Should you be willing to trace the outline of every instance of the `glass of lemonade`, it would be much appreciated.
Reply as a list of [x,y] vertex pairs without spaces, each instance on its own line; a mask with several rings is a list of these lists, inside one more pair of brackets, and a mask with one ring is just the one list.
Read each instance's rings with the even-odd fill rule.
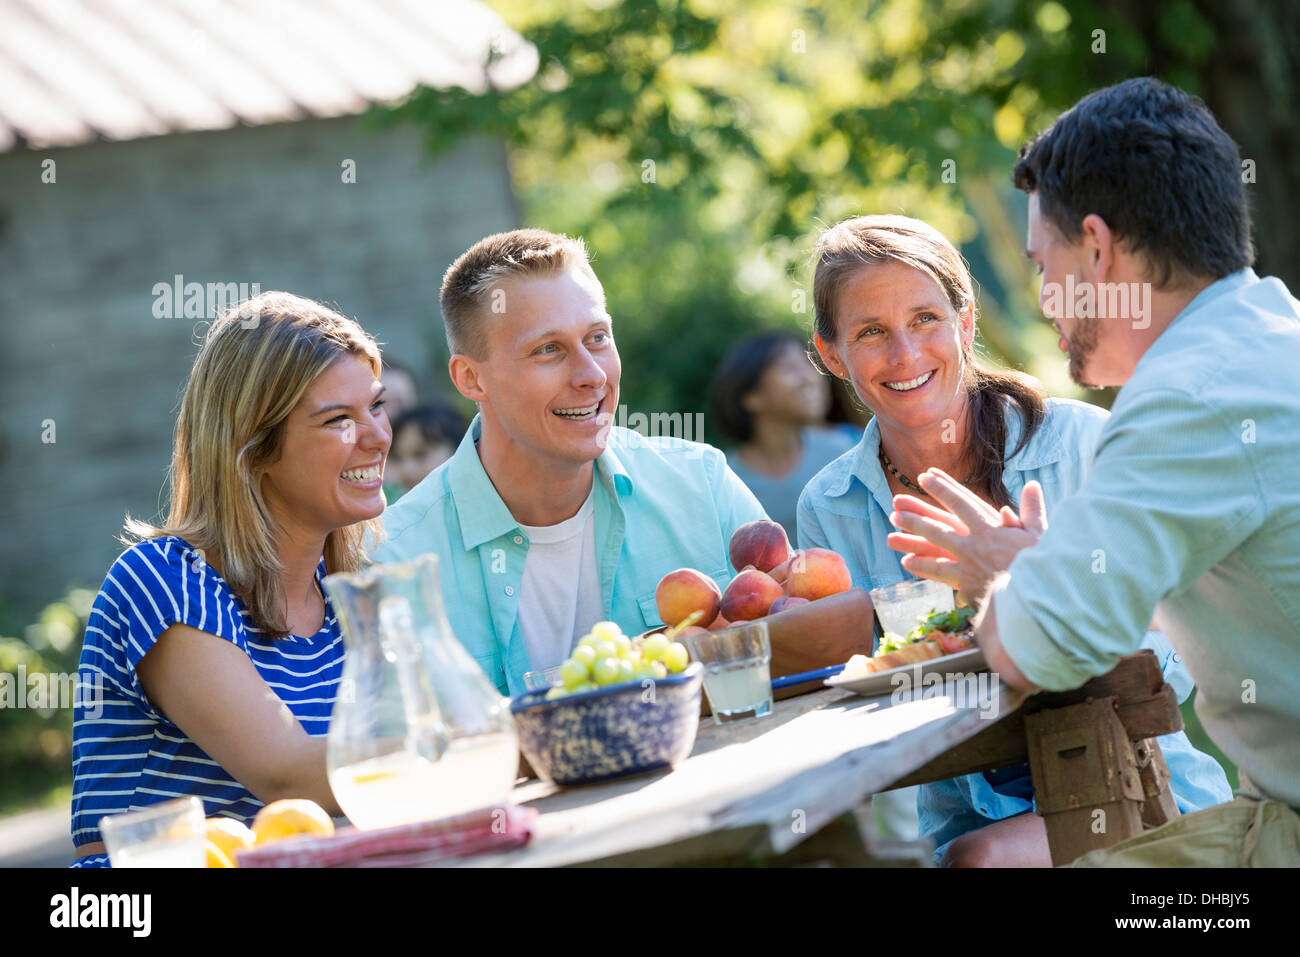
[[945,584],[924,579],[908,580],[889,587],[870,590],[870,597],[884,632],[904,636],[911,631],[932,611],[939,612],[954,610],[954,591]]
[[205,851],[205,821],[203,804],[198,797],[187,797],[159,803],[140,810],[101,818],[99,826],[113,868],[176,867],[204,867],[206,862]]
[[720,724],[771,714],[773,703],[770,674],[771,651],[767,623],[761,620],[710,632],[682,637],[693,659],[704,666],[703,682],[715,723]]

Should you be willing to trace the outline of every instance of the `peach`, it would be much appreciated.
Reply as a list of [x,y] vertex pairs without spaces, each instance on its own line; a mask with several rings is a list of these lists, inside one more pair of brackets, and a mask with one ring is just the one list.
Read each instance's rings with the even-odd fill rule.
[[665,625],[674,626],[696,611],[701,611],[703,616],[695,625],[705,627],[714,620],[719,610],[722,598],[720,589],[713,579],[694,569],[682,568],[668,573],[661,580],[656,589],[656,603],[658,612]]
[[734,532],[729,544],[729,557],[734,568],[739,571],[750,565],[762,572],[767,572],[786,561],[790,556],[790,545],[784,529],[780,524],[769,520],[757,520],[742,525]]
[[784,592],[791,597],[800,597],[812,601],[848,590],[852,587],[851,575],[843,558],[831,550],[819,548],[812,548],[797,554],[790,563],[790,572]]
[[733,623],[739,620],[751,620],[764,617],[774,601],[782,595],[781,585],[764,573],[753,568],[741,572],[730,582],[722,596],[721,614]]
[[783,595],[777,599],[773,603],[769,610],[769,615],[774,615],[780,612],[796,606],[809,603],[808,599],[800,597],[795,597]]
[[707,630],[710,631],[715,631],[723,629],[730,626],[732,623],[727,620],[720,612],[710,625],[708,625]]

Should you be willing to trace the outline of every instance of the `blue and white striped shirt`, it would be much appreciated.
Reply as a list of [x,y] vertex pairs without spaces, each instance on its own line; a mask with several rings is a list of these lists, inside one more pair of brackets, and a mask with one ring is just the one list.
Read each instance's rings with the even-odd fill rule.
[[[175,536],[141,541],[124,552],[112,566],[90,612],[79,666],[80,678],[103,693],[81,695],[74,713],[72,835],[75,846],[101,840],[98,823],[103,816],[129,811],[172,798],[194,795],[203,799],[206,816],[225,816],[249,823],[263,804],[161,713],[146,697],[136,674],[137,665],[168,626],[180,623],[233,643],[248,654],[259,674],[292,711],[310,736],[325,735],[343,667],[344,645],[328,598],[324,626],[313,636],[266,640],[250,620],[248,610],[220,575],[185,541]],[[105,866],[105,854],[81,858],[74,866]],[[317,569],[318,582],[325,574],[323,559]]]

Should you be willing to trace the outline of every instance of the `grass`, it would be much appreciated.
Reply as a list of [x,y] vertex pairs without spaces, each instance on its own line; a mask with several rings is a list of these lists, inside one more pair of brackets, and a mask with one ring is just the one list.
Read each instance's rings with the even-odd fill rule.
[[0,818],[14,816],[27,812],[61,806],[70,806],[72,794],[72,787],[70,783],[62,783],[46,789],[5,796],[6,800],[0,803]]

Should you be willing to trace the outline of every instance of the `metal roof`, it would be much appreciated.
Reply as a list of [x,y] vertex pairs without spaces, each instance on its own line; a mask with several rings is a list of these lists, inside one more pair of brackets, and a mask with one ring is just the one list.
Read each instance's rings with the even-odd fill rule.
[[[100,139],[125,140],[169,133],[358,114],[374,103],[399,100],[418,85],[486,90],[489,81],[504,88],[524,83],[537,69],[537,51],[478,0],[0,0],[0,150],[72,146]],[[492,47],[501,55],[488,72],[483,68]]]

